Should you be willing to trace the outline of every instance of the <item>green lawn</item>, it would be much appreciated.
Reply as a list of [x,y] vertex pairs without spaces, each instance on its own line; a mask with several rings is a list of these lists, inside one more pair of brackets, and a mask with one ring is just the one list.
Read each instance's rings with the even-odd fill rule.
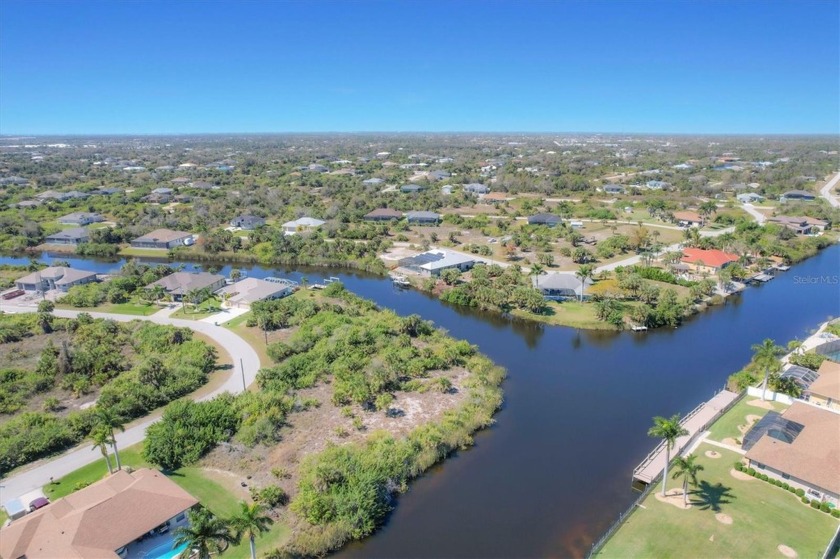
[[157,257],[159,258],[168,256],[168,250],[162,249],[156,249],[136,248],[128,246],[121,249],[118,253],[121,256],[140,256]]
[[221,311],[220,305],[220,301],[214,297],[212,297],[196,306],[192,305],[188,305],[180,308],[170,316],[176,318],[194,320],[200,320],[208,317]]
[[0,526],[4,525],[7,519],[8,519],[8,515],[5,511],[4,509],[0,508]]
[[[52,501],[65,496],[75,491],[80,484],[89,484],[104,478],[108,472],[104,457],[57,480],[52,484],[44,486],[44,494]],[[130,466],[134,468],[149,467],[148,463],[144,461],[141,455],[142,443],[120,450],[120,457],[123,467]],[[111,457],[112,466],[116,466],[112,452]],[[101,456],[98,451],[92,449],[91,452]]]
[[[709,439],[721,442],[727,438],[742,440],[744,434],[738,429],[739,426],[747,424],[747,415],[754,415],[762,417],[770,410],[747,404],[748,402],[759,399],[748,395],[714,423],[710,429]],[[770,402],[775,411],[780,411],[787,406],[774,402]]]
[[560,302],[547,301],[546,310],[544,314],[537,315],[520,309],[512,310],[513,315],[549,324],[585,329],[618,330],[614,326],[604,321],[599,320],[595,312],[595,306],[591,303],[582,303],[572,300]]
[[160,307],[152,304],[134,303],[127,303],[117,304],[108,303],[95,307],[76,307],[64,304],[58,304],[55,308],[91,312],[97,312],[123,314],[141,316],[148,316],[159,311]]
[[[729,473],[741,455],[703,443],[697,450],[697,461],[706,468],[698,475],[699,486],[690,492],[691,509],[683,510],[655,499],[656,490],[650,494],[599,552],[597,556],[606,558],[725,557],[783,557],[777,548],[781,543],[797,551],[799,557],[820,557],[838,526],[838,520],[802,504],[799,498],[785,490],[755,479],[737,480]],[[732,518],[732,524],[726,525],[716,519],[718,512]],[[717,460],[704,455],[707,450],[714,450],[723,455]],[[669,479],[669,487],[677,487],[680,483]]]

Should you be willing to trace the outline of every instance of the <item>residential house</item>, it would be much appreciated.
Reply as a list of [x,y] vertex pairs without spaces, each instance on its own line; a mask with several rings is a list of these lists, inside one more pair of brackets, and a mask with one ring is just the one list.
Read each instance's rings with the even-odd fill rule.
[[12,205],[10,206],[21,208],[32,208],[37,207],[41,205],[41,201],[37,200],[25,200]]
[[249,277],[222,288],[219,293],[229,306],[239,308],[249,308],[255,302],[267,300],[278,299],[292,294],[298,283],[280,278],[271,278],[261,279]]
[[450,177],[452,175],[448,172],[443,170],[435,170],[430,172],[429,172],[427,176],[429,180],[434,181],[438,181],[443,180]]
[[131,247],[138,248],[170,249],[180,246],[189,245],[193,243],[193,236],[191,233],[166,229],[158,229],[131,241]]
[[684,255],[680,261],[689,266],[690,270],[696,273],[715,273],[739,260],[737,255],[729,253],[716,249],[708,250],[696,248],[686,248],[682,250]]
[[299,219],[287,222],[282,225],[285,235],[292,235],[297,233],[315,229],[325,224],[325,221],[309,217],[301,217]]
[[27,179],[17,176],[8,177],[0,178],[0,186],[16,185],[17,186],[24,186],[29,184],[29,181]]
[[194,181],[189,183],[189,187],[193,189],[204,190],[217,190],[220,188],[216,185],[205,181]]
[[58,220],[60,224],[83,226],[104,221],[104,217],[96,213],[84,212],[76,212],[60,217]]
[[211,292],[215,292],[225,286],[225,277],[218,274],[212,274],[204,272],[195,273],[181,272],[174,272],[146,286],[147,289],[152,289],[157,286],[162,287],[166,293],[170,295],[174,301],[181,301],[186,294],[192,291],[196,291],[206,289]]
[[370,212],[364,216],[364,219],[368,221],[385,221],[400,220],[403,216],[402,212],[387,208],[379,208]]
[[88,198],[90,195],[90,193],[73,190],[74,191],[69,191],[65,193],[67,199],[76,199],[80,200]]
[[249,214],[236,217],[229,223],[233,227],[237,227],[246,230],[253,230],[266,224],[266,220],[264,218]]
[[446,184],[448,185],[445,185],[441,186],[441,194],[447,196],[452,194],[452,185]]
[[739,194],[736,197],[737,200],[742,203],[749,203],[751,204],[756,202],[760,202],[764,200],[764,197],[758,194],[750,192]]
[[152,190],[150,194],[161,196],[170,196],[174,194],[174,190],[172,188],[164,187],[159,187]]
[[16,280],[15,283],[17,289],[32,292],[42,292],[56,289],[65,292],[74,286],[90,283],[97,281],[97,274],[93,272],[65,267],[49,267],[38,271],[34,272]]
[[667,182],[659,180],[651,180],[646,183],[646,187],[650,190],[661,190],[669,188],[671,184]]
[[435,225],[439,223],[441,219],[441,215],[430,211],[410,211],[405,214],[408,224]]
[[810,234],[812,229],[810,224],[802,217],[780,216],[768,218],[768,221],[781,225],[793,231],[797,234],[805,235]]
[[58,245],[77,245],[89,241],[89,234],[87,229],[83,228],[70,228],[58,232],[48,236],[45,239],[45,244]]
[[501,192],[492,192],[485,194],[482,198],[482,202],[488,203],[497,204],[508,200],[508,194]]
[[22,517],[0,530],[0,556],[4,559],[98,559],[140,556],[141,550],[133,549],[139,539],[144,539],[154,531],[173,530],[187,523],[187,512],[199,501],[160,472],[144,468],[130,472],[124,469]]
[[748,466],[772,478],[804,490],[809,499],[826,502],[837,507],[840,503],[840,432],[840,413],[832,411],[795,400],[792,405],[781,414],[770,411],[746,433],[742,447],[746,452],[745,461]]
[[415,194],[425,190],[425,187],[415,184],[407,184],[400,187],[400,191],[403,193],[408,193]]
[[673,213],[674,219],[679,226],[684,227],[702,227],[705,222],[704,218],[694,211],[679,211]]
[[534,288],[540,291],[546,299],[553,300],[580,299],[583,292],[585,298],[585,288],[590,286],[593,282],[588,278],[583,282],[573,274],[569,273],[546,273],[532,278]]
[[490,189],[486,185],[479,183],[472,183],[464,185],[463,190],[466,193],[481,195],[489,193]]
[[825,360],[820,366],[817,372],[817,378],[808,386],[806,397],[809,402],[818,406],[822,406],[840,413],[840,364],[830,360]]
[[620,185],[614,184],[608,184],[603,187],[604,193],[609,194],[617,195],[618,194],[624,194],[626,191],[624,187]]
[[476,263],[475,259],[471,256],[447,250],[439,249],[441,250],[432,250],[410,257],[399,260],[399,266],[426,276],[435,277],[439,276],[442,271],[450,268],[457,269],[462,272],[466,271],[472,268]]
[[329,168],[323,165],[313,163],[308,166],[307,169],[310,172],[325,173],[329,172]]
[[51,190],[46,191],[38,194],[37,193],[36,198],[42,201],[54,200],[60,202],[66,201],[72,197],[69,194],[64,192],[59,192]]
[[800,218],[809,225],[810,225],[813,231],[824,231],[830,224],[830,222],[820,219],[807,216]]
[[562,223],[562,218],[556,215],[548,213],[540,213],[528,217],[528,225],[545,225],[550,227],[554,227]]
[[192,180],[186,177],[178,177],[171,180],[169,181],[172,183],[178,186],[183,186],[189,184]]
[[373,177],[375,178],[370,178],[363,181],[362,182],[363,184],[368,185],[374,186],[382,184],[385,182],[384,179]]
[[800,190],[792,190],[784,193],[780,198],[780,202],[795,201],[812,201],[815,199],[815,195],[811,192]]

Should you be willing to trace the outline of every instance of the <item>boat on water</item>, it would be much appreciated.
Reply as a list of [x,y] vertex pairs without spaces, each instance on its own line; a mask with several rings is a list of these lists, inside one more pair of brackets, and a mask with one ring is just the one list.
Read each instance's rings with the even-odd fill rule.
[[391,277],[392,281],[396,286],[401,287],[409,287],[411,284],[405,276],[397,275],[392,275]]

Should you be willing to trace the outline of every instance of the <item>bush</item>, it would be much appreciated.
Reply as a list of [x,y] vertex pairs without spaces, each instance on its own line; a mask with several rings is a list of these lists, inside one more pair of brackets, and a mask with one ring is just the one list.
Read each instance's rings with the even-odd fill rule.
[[803,504],[807,504],[809,503],[809,499],[807,497],[803,496],[802,495],[801,500]]
[[836,509],[832,509],[830,513],[832,517],[836,518],[840,518],[840,509],[834,508]]
[[747,469],[747,474],[754,477],[756,476],[756,470],[753,468],[751,467]]
[[786,488],[790,493],[795,494],[796,494],[796,490],[794,487],[790,486],[789,486]]
[[804,497],[805,493],[803,489],[801,488],[796,488],[795,490],[795,494],[799,497]]
[[790,490],[790,485],[787,483],[783,483],[782,486],[785,490]]
[[826,513],[830,513],[831,511],[832,510],[827,502],[822,502],[820,505],[820,509],[821,511]]
[[734,468],[739,472],[744,470],[744,466],[742,462],[739,461],[734,464]]
[[819,509],[821,505],[817,500],[811,500],[810,503],[811,508],[815,509]]
[[252,487],[250,491],[252,499],[256,502],[264,504],[272,508],[279,506],[284,506],[288,501],[288,495],[282,488],[276,485],[270,485],[259,489]]

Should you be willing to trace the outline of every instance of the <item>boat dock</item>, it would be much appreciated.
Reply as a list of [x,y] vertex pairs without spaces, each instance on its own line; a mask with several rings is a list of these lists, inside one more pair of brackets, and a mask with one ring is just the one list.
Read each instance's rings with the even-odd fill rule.
[[334,282],[340,282],[340,278],[336,277],[330,277],[323,280],[323,283],[319,283],[311,284],[309,289],[318,290],[325,289],[328,285]]
[[[734,405],[740,397],[738,393],[722,390],[707,402],[702,403],[683,418],[680,423],[689,433],[677,439],[671,451],[671,458],[678,456],[694,441],[696,436],[705,431],[712,422]],[[666,460],[665,453],[665,441],[663,439],[633,471],[632,484],[634,488],[642,488],[653,482],[664,470]]]

